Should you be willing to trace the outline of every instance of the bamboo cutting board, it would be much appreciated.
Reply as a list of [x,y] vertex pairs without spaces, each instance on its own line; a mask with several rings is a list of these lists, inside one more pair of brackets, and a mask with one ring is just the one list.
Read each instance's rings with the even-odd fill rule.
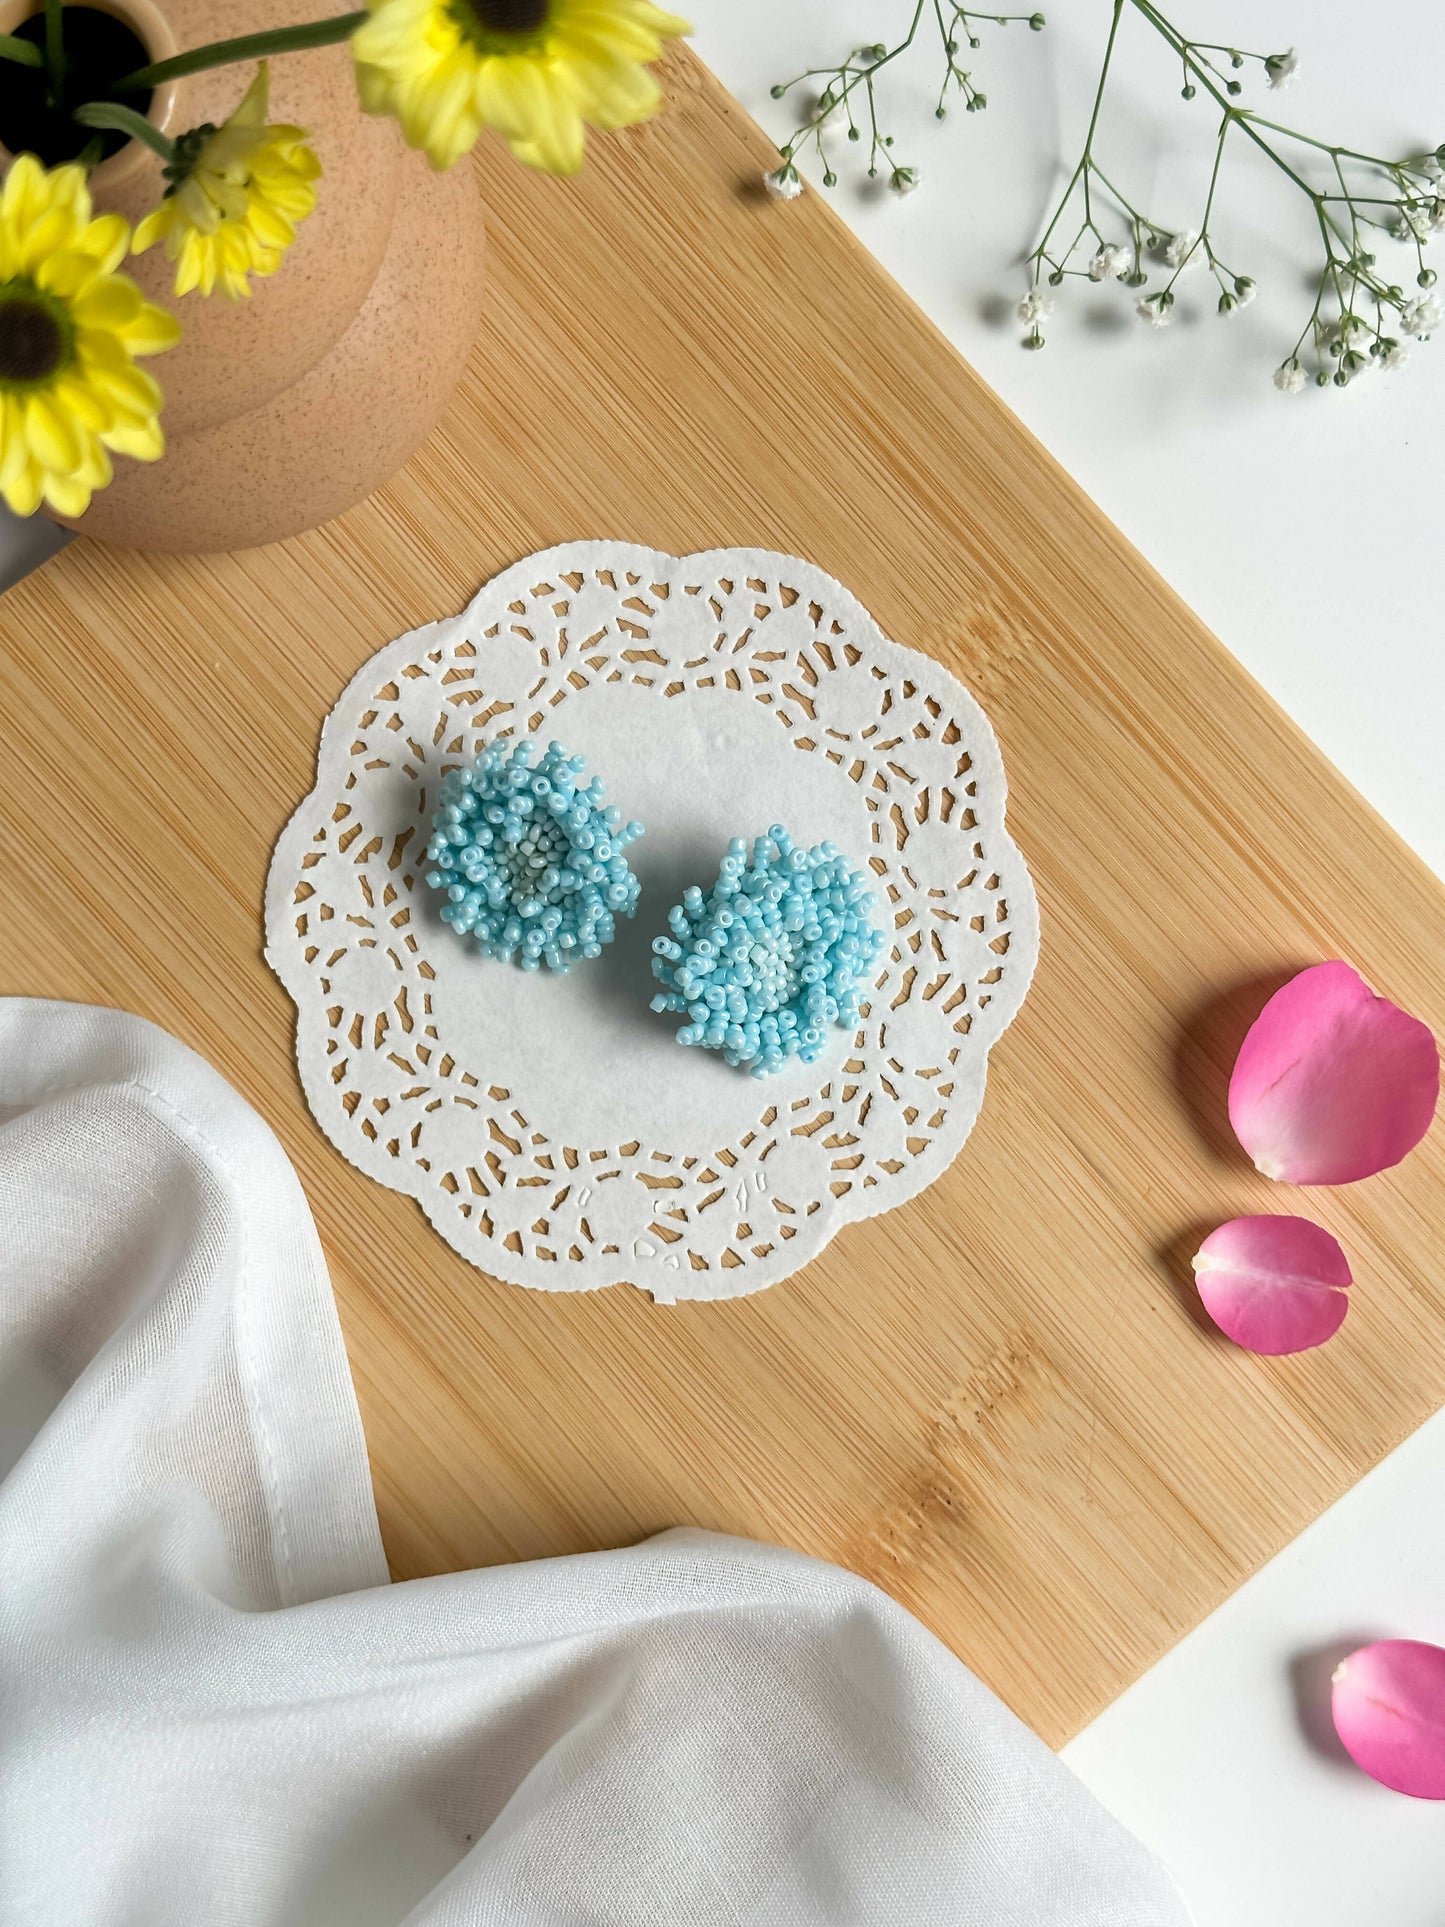
[[[578,183],[552,183],[487,155],[492,278],[486,319],[461,393],[431,445],[384,492],[335,525],[274,549],[210,560],[126,557],[80,541],[0,601],[0,925],[7,938],[0,990],[117,1004],[148,1015],[206,1054],[273,1123],[302,1174],[328,1252],[371,1448],[383,1531],[398,1576],[619,1543],[683,1521],[779,1540],[858,1568],[907,1603],[1049,1740],[1060,1743],[1445,1398],[1445,1128],[1400,1170],[1338,1193],[1289,1193],[1253,1175],[1231,1143],[1222,1100],[1235,1046],[1265,994],[1301,964],[1340,954],[1445,1034],[1445,895],[944,343],[815,196],[779,211],[757,189],[771,148],[685,49],[668,61],[669,118],[597,143]],[[477,1274],[430,1232],[413,1204],[360,1178],[311,1124],[292,1068],[292,1011],[260,956],[260,906],[271,843],[310,783],[319,722],[356,665],[400,631],[460,608],[481,582],[518,557],[566,538],[611,535],[680,553],[751,543],[805,555],[842,579],[896,639],[937,655],[975,691],[997,726],[1012,784],[1011,825],[1033,866],[1044,915],[1044,958],[1025,1012],[994,1055],[981,1125],[947,1178],[902,1211],[847,1229],[813,1266],[755,1299],[658,1308],[628,1287],[579,1297],[532,1294]],[[1243,1211],[1293,1209],[1317,1216],[1347,1244],[1358,1283],[1345,1331],[1320,1354],[1267,1362],[1228,1346],[1199,1319],[1187,1264],[1204,1228]]]

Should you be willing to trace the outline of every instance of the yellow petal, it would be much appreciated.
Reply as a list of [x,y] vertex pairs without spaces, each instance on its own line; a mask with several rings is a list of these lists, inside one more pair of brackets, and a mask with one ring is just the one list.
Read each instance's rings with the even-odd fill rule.
[[213,271],[210,267],[210,246],[202,237],[192,232],[186,234],[178,252],[173,257],[178,262],[173,290],[178,298],[200,288],[203,293],[209,293],[213,282]]
[[126,362],[120,365],[107,365],[97,359],[84,366],[84,373],[103,395],[108,395],[127,415],[140,419],[147,419],[159,411],[163,397],[158,385],[148,374]]
[[118,331],[137,318],[142,306],[142,297],[135,283],[124,277],[112,274],[98,281],[75,299],[71,307],[77,325],[113,331]]
[[71,247],[78,239],[82,230],[69,208],[52,206],[21,231],[18,239],[19,267],[21,272],[33,272],[48,256]]
[[90,220],[92,208],[88,182],[88,171],[77,164],[70,163],[50,171],[48,178],[48,191],[53,204],[66,207],[73,211],[82,226]]
[[52,254],[36,266],[31,277],[40,288],[68,303],[84,289],[98,278],[101,272],[99,265],[92,255],[76,247]]
[[85,251],[96,258],[100,272],[108,273],[114,270],[130,251],[131,231],[128,222],[119,214],[105,214],[91,221],[83,230],[79,244]]
[[272,207],[261,201],[253,201],[248,214],[248,225],[252,233],[264,247],[285,249],[294,238],[295,231],[290,221]]
[[22,399],[14,393],[0,392],[0,493],[5,492],[30,463],[29,443],[24,431],[24,411]]
[[623,18],[662,39],[692,34],[693,29],[685,19],[660,9],[649,0],[575,0],[575,11],[580,15],[595,15],[602,12],[614,20]]
[[92,441],[86,457],[77,473],[77,479],[93,490],[107,485],[113,477],[113,466],[109,453],[97,438]]
[[268,62],[263,59],[259,64],[256,74],[238,106],[231,116],[228,125],[236,125],[260,127],[265,124],[267,114],[269,85]]
[[567,16],[560,27],[559,35],[570,52],[574,49],[585,58],[593,58],[611,63],[630,62],[647,62],[657,59],[661,50],[661,36],[644,23],[589,7]]
[[121,331],[123,343],[132,355],[148,355],[161,352],[175,345],[180,339],[183,331],[180,322],[166,310],[151,302],[142,302],[139,312]]
[[23,517],[31,516],[38,507],[42,498],[44,477],[39,465],[28,460],[25,466],[1,491],[8,506],[14,514]]
[[30,394],[25,401],[25,432],[33,456],[46,470],[65,474],[77,468],[82,458],[83,446],[80,433],[72,419],[56,404],[51,391],[43,390]]
[[121,426],[105,432],[101,439],[106,447],[137,460],[150,461],[158,459],[164,452],[164,435],[159,421],[153,419],[142,424]]
[[[212,193],[208,192],[196,176],[192,176],[180,188],[175,196],[177,226],[188,226],[199,233],[212,234],[218,229],[224,212]],[[217,187],[224,188],[225,183],[216,181]]]
[[651,117],[662,103],[661,87],[645,68],[580,67],[573,72],[579,92],[579,108],[587,119],[603,129],[615,129],[632,125]]
[[174,210],[174,201],[168,198],[158,207],[144,217],[135,228],[132,240],[132,251],[138,255],[145,252],[158,241],[164,239],[171,227]]
[[54,392],[56,404],[78,423],[82,429],[95,433],[109,428],[115,420],[114,405],[90,383],[73,373],[67,373],[56,382]]
[[372,8],[371,18],[360,27],[352,37],[353,56],[357,63],[389,70],[394,61],[421,47],[433,25],[434,0],[381,0],[381,4]]
[[366,114],[378,116],[391,112],[392,89],[389,77],[378,66],[361,62],[358,57],[354,69],[354,79],[357,87],[359,103]]
[[89,505],[92,493],[91,486],[76,476],[62,477],[52,473],[45,476],[44,493],[46,503],[59,514],[74,519],[83,514]]
[[290,222],[294,229],[314,208],[316,203],[316,191],[306,182],[286,182],[267,187],[264,196],[264,205]]
[[6,176],[0,196],[0,216],[17,224],[25,224],[32,220],[49,204],[50,194],[46,181],[45,171],[35,156],[24,152],[14,160]]

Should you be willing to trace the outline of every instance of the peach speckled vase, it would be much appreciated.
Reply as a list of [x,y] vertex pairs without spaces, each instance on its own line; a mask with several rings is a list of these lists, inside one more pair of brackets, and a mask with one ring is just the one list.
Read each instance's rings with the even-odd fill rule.
[[[341,513],[387,479],[426,437],[459,379],[476,328],[483,285],[484,223],[475,172],[467,160],[440,176],[404,147],[394,123],[363,116],[356,101],[349,48],[342,44],[272,59],[269,118],[306,127],[323,166],[316,207],[275,276],[255,280],[249,302],[171,294],[172,268],[159,244],[127,265],[147,294],[176,313],[185,332],[178,346],[146,364],[163,385],[167,454],[153,465],[116,458],[114,479],[73,527],[109,542],[155,550],[206,551],[247,548],[297,533]],[[155,61],[209,41],[304,21],[325,10],[304,0],[99,0],[136,32]],[[170,136],[232,112],[256,69],[244,64],[186,77],[156,90],[149,113]],[[137,220],[159,199],[164,187],[159,157],[134,140],[95,170],[91,181],[96,206]],[[36,10],[34,0],[0,0],[0,30],[10,30]]]

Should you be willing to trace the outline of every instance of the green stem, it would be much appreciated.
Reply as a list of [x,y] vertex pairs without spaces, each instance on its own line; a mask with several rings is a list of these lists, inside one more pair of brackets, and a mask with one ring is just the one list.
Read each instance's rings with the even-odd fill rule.
[[1145,216],[1135,207],[1096,162],[1091,162],[1092,171],[1097,180],[1119,204],[1136,224],[1152,232],[1159,232],[1159,224]]
[[1122,0],[1115,0],[1109,34],[1086,137],[1083,160],[1083,190],[1086,221],[1092,222],[1089,170],[1092,163],[1092,149],[1122,11]]
[[1036,262],[1035,280],[1050,239],[1070,200],[1074,189],[1082,178],[1086,225],[1092,222],[1089,176],[1092,165],[1092,147],[1122,11],[1124,0],[1114,0],[1111,25],[1082,155],[1058,204],[1038,247],[1030,258]]
[[[1251,114],[1234,106],[1232,100],[1215,85],[1206,66],[1193,58],[1185,41],[1149,0],[1130,0],[1130,4],[1170,45],[1220,107],[1303,193],[1313,200],[1317,199],[1316,192],[1284,159],[1279,153],[1258,131]],[[1276,125],[1260,121],[1259,125]],[[1280,128],[1281,133],[1292,131]]]
[[1366,164],[1388,170],[1391,164],[1381,157],[1364,153],[1344,146],[1324,142],[1266,118],[1249,109],[1248,118],[1259,126],[1282,134],[1291,139],[1330,155],[1354,159]]
[[277,29],[210,43],[132,72],[116,83],[116,91],[140,91],[153,88],[167,81],[219,66],[345,42],[370,17],[363,10],[287,28]]
[[79,125],[95,129],[119,131],[144,142],[167,162],[174,158],[175,144],[142,115],[130,108],[114,102],[98,102],[81,106],[74,111],[73,118]]
[[1171,292],[1195,250],[1202,244],[1205,249],[1207,258],[1213,268],[1213,252],[1208,239],[1209,223],[1218,183],[1221,163],[1228,132],[1235,117],[1226,111],[1221,121],[1205,205],[1201,221],[1200,237],[1174,271],[1164,291]]
[[0,34],[0,59],[5,59],[21,65],[37,68],[44,64],[44,58],[39,47],[12,34]]
[[850,61],[839,67],[808,70],[783,86],[783,93],[809,79],[827,77],[830,89],[834,76],[843,84],[831,107],[798,128],[780,151],[785,160],[792,158],[799,143],[812,136],[826,167],[822,146],[822,129],[839,104],[845,106],[852,125],[850,95],[859,81],[867,81],[870,92],[873,79],[881,69],[905,52],[914,42],[926,0],[916,0],[915,10],[906,37],[867,67],[854,68]]
[[1231,121],[1229,116],[1222,120],[1218,136],[1215,154],[1201,226],[1201,233],[1207,235],[1212,208],[1217,188],[1223,151]]
[[1203,52],[1218,52],[1228,55],[1232,58],[1235,53],[1240,53],[1245,60],[1255,60],[1262,63],[1267,59],[1267,55],[1216,43],[1191,42],[1187,43],[1191,48]]
[[66,67],[63,38],[63,15],[62,0],[44,0],[45,60],[52,102],[59,102],[63,89]]

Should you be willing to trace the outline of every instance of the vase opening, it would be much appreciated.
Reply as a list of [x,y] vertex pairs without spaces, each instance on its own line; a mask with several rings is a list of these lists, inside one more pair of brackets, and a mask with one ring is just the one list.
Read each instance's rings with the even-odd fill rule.
[[[131,136],[118,130],[92,130],[74,122],[74,108],[92,102],[118,102],[144,116],[150,113],[154,90],[147,88],[118,91],[114,83],[153,59],[144,41],[126,21],[99,7],[67,3],[61,13],[66,75],[59,99],[52,97],[45,68],[5,63],[5,100],[0,112],[0,142],[12,155],[29,151],[49,167],[79,159],[83,153],[96,164],[127,146]],[[36,12],[13,29],[14,37],[45,48],[44,13]]]

